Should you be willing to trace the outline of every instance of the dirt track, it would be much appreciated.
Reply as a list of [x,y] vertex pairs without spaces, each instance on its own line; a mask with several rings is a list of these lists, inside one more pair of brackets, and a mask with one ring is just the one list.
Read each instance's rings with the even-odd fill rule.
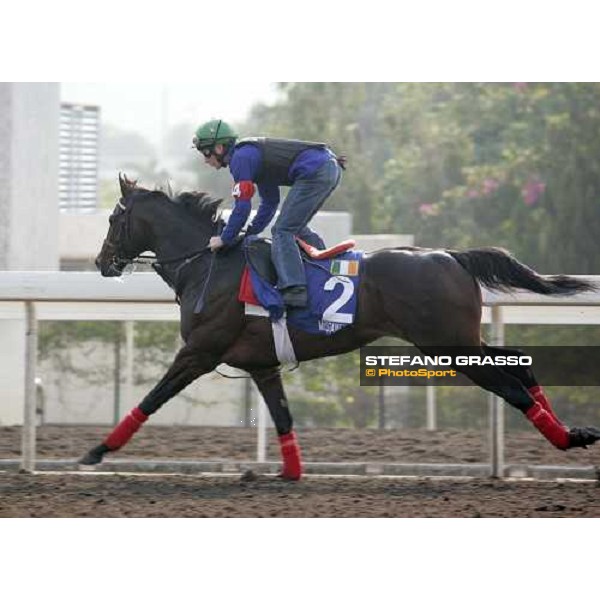
[[297,483],[286,483],[266,476],[245,484],[237,477],[159,476],[75,475],[34,475],[0,474],[0,515],[7,517],[326,517],[600,517],[600,488],[594,482],[584,483],[397,480],[375,478],[341,479],[314,476]]
[[[488,431],[450,429],[430,432],[420,429],[380,430],[370,429],[360,430],[319,428],[298,430],[304,460],[312,462],[354,462],[451,463],[466,463],[487,462],[489,458]],[[135,436],[129,444],[113,456],[120,458],[221,460],[256,460],[256,429],[227,427],[165,427],[146,425]],[[586,450],[579,449],[566,452],[557,451],[535,431],[506,434],[506,463],[572,465],[600,465],[600,445]],[[37,429],[37,456],[41,458],[76,459],[101,441],[110,431],[111,427],[69,426],[42,426]],[[0,458],[18,458],[21,450],[21,429],[17,427],[0,427]],[[269,430],[268,460],[276,460],[280,457],[274,430]]]
[[[415,516],[460,517],[600,517],[600,488],[597,483],[466,480],[308,477],[299,483],[282,482],[270,476],[259,476],[256,481],[242,482],[238,476],[189,476],[177,475],[39,474],[35,476],[6,472],[0,474],[0,516],[7,517],[93,517],[114,516],[147,517],[275,517],[411,517]],[[320,430],[299,431],[306,461],[429,462],[460,463],[486,462],[487,456],[487,432],[465,431],[424,432],[420,430],[380,431]],[[252,429],[146,427],[118,458],[169,458],[254,460],[256,448],[256,431]],[[506,462],[525,464],[600,464],[600,449],[578,450],[562,453],[553,449],[534,432],[507,435]],[[38,457],[43,458],[76,458],[102,438],[108,428],[72,427],[41,427],[38,433]],[[16,458],[20,451],[20,428],[0,428],[0,458]],[[273,433],[270,434],[269,459],[274,460],[279,455]]]

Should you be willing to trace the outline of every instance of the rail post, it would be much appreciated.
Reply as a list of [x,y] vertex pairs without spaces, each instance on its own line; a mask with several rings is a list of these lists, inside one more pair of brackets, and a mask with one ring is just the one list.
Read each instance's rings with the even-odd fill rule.
[[125,338],[126,342],[125,347],[126,351],[125,362],[126,366],[124,398],[126,410],[128,410],[133,406],[134,394],[134,360],[135,338],[135,326],[134,321],[129,320],[124,323],[125,331]]
[[436,399],[436,390],[434,386],[428,385],[426,388],[426,427],[427,431],[435,431],[437,427]]
[[25,302],[26,322],[25,372],[25,390],[24,413],[22,436],[22,453],[21,472],[32,473],[35,468],[36,434],[36,366],[38,342],[38,328],[35,303],[31,301]]
[[268,416],[265,402],[260,398],[255,395],[257,398],[257,460],[258,463],[262,463],[266,462],[267,450],[267,422]]
[[[504,407],[503,400],[490,392],[489,397],[490,433],[490,476],[497,478],[501,478],[504,474]],[[490,340],[492,345],[499,346],[504,346],[504,323],[502,307],[494,304],[491,308],[491,331]]]

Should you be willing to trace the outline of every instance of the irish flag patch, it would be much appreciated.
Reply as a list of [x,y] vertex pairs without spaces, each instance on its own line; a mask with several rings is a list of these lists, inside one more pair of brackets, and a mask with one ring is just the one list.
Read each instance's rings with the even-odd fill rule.
[[336,275],[357,276],[359,272],[359,260],[332,260],[330,270],[331,274]]

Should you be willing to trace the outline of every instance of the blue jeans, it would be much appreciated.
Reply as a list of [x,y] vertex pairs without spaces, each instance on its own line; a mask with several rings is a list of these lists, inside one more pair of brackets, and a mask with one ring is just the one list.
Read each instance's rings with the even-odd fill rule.
[[324,249],[325,245],[321,237],[306,225],[321,207],[325,201],[337,187],[341,179],[341,169],[337,163],[336,159],[332,157],[321,166],[310,178],[298,178],[290,189],[281,209],[280,214],[271,230],[273,243],[272,252],[273,262],[278,274],[278,287],[282,290],[291,286],[306,285],[306,279],[299,249],[295,240],[296,236],[319,249]]

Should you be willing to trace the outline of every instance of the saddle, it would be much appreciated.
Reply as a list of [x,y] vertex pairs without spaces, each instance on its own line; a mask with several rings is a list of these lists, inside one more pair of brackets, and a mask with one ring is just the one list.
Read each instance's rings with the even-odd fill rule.
[[[269,316],[273,324],[282,320],[297,329],[313,335],[332,335],[343,328],[353,324],[357,308],[358,292],[363,252],[352,250],[356,242],[348,240],[326,250],[318,250],[303,242],[298,241],[305,270],[309,301],[306,307],[286,307],[281,294],[277,287],[277,274],[271,260],[271,241],[257,238],[245,238],[244,243],[244,255],[246,263],[241,277],[238,300],[246,305],[245,312],[257,316]],[[251,309],[251,305],[258,306],[265,310],[267,314],[259,314]]]
[[[244,249],[247,263],[252,267],[259,276],[273,286],[277,286],[277,273],[272,261],[271,255],[272,249],[272,241],[269,239],[254,237],[250,237],[245,240]],[[312,260],[321,260],[337,256],[355,247],[356,243],[353,239],[346,240],[324,250],[319,250],[300,239],[296,237],[296,241],[301,251],[301,256],[303,261]],[[248,266],[245,267],[242,279],[241,290],[247,286],[251,286]],[[240,300],[244,300],[243,299],[240,292]]]

